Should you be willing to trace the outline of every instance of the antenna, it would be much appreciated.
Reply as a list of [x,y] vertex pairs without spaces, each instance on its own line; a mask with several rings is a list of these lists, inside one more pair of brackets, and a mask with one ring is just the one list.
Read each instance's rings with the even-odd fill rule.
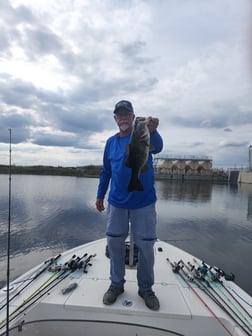
[[11,134],[11,129],[9,129],[9,200],[8,219],[8,225],[7,244],[7,298],[6,317],[6,336],[9,336],[9,297],[10,279],[10,245],[11,225],[11,170],[12,166],[11,159],[11,145],[12,141]]

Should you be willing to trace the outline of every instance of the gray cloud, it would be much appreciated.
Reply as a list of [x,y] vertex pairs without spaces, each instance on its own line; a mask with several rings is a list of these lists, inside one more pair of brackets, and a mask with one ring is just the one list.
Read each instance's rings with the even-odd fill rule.
[[13,56],[13,52],[11,49],[11,47],[19,45],[22,47],[22,35],[18,27],[19,24],[31,24],[35,22],[32,12],[26,7],[21,5],[16,8],[14,8],[9,0],[5,0],[0,2],[0,10],[1,14],[0,19],[0,56],[7,57],[7,58]]
[[3,103],[9,106],[17,106],[24,109],[31,108],[35,102],[37,94],[37,90],[35,86],[31,83],[23,80],[12,78],[11,76],[5,75],[0,80],[0,97]]
[[0,20],[4,20],[5,22],[11,26],[13,25],[17,25],[19,23],[32,23],[35,21],[32,13],[30,9],[27,7],[23,5],[19,5],[18,7],[14,7],[11,5],[11,1],[7,0],[0,2],[0,6],[1,16]]
[[[61,1],[56,0],[49,6],[46,0],[40,3],[33,2],[20,5],[19,1],[6,0],[0,3],[0,142],[8,143],[8,128],[13,128],[14,142],[49,147],[70,148],[72,154],[80,149],[98,149],[105,140],[108,132],[116,128],[112,112],[115,102],[121,99],[132,99],[138,111],[142,111],[146,115],[157,115],[160,119],[160,127],[164,132],[165,143],[173,142],[171,151],[181,150],[181,138],[187,139],[185,149],[209,153],[226,158],[223,152],[226,148],[230,153],[234,150],[245,152],[252,118],[250,83],[242,76],[248,72],[241,65],[245,55],[244,36],[248,7],[245,0],[241,4],[227,0],[206,2],[192,0],[175,2],[159,0],[155,2],[147,1],[117,2],[110,0],[103,2],[95,0],[89,3],[65,1],[63,7]],[[175,137],[169,140],[170,130],[182,129],[183,134],[174,131]],[[212,135],[202,140],[202,132]],[[237,154],[237,160],[246,156]],[[225,135],[226,142],[220,142]]]
[[232,129],[228,127],[227,127],[223,129],[225,130],[223,131],[228,132],[232,132]]
[[60,53],[63,49],[62,45],[61,40],[58,36],[48,29],[44,27],[40,27],[40,29],[36,28],[32,29],[27,27],[24,31],[24,35],[23,39],[26,46],[26,52],[30,58],[40,58],[46,55],[54,54],[56,55]]
[[230,147],[234,148],[234,147],[238,148],[242,148],[247,147],[249,146],[249,142],[247,141],[230,141],[228,142],[229,141],[225,142],[222,146],[223,147],[229,148]]
[[39,131],[35,133],[35,137],[33,139],[33,143],[43,146],[57,146],[61,147],[70,146],[75,146],[77,141],[76,140],[76,136],[60,135],[49,133],[39,132]]
[[[75,101],[88,103],[82,99],[77,99],[75,94],[67,96],[60,92],[57,93],[36,88],[33,84],[20,80],[16,80],[7,75],[0,82],[0,95],[1,99],[5,104],[0,115],[0,126],[1,124],[0,142],[9,143],[8,128],[13,128],[13,143],[20,143],[29,141],[34,144],[46,146],[74,146],[82,148],[88,147],[88,137],[95,132],[101,132],[105,129],[110,129],[114,126],[112,112],[107,110],[95,109],[89,108],[75,103]],[[19,113],[16,107],[22,108],[24,112]],[[56,131],[65,132],[65,135],[59,135]],[[35,113],[38,117],[34,118],[31,113]],[[51,133],[47,128],[49,127],[51,128]],[[41,132],[41,128],[46,128]]]
[[227,131],[231,131],[230,125],[245,125],[252,124],[252,112],[244,112],[240,111],[238,106],[236,111],[223,106],[223,108],[219,107],[218,111],[212,114],[205,114],[203,113],[199,115],[187,117],[183,117],[175,116],[170,118],[173,124],[176,125],[191,128],[216,128],[218,129],[223,128]]
[[12,128],[13,132],[12,141],[15,144],[23,142],[26,142],[30,137],[31,133],[29,128],[30,124],[31,126],[32,118],[30,114],[17,114],[15,110],[7,110],[5,115],[0,115],[0,142],[7,143],[9,142],[9,134],[8,129]]
[[4,25],[1,22],[0,25],[0,32],[1,30],[0,39],[0,54],[4,55],[9,53],[6,53],[6,49],[9,49],[9,41],[8,34],[6,33]]

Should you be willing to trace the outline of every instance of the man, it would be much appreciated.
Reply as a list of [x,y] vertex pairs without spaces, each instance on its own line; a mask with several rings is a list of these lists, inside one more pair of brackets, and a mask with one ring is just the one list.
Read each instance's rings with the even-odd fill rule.
[[156,212],[155,208],[156,196],[154,184],[154,172],[152,162],[152,153],[159,153],[163,147],[163,142],[161,137],[156,129],[160,120],[151,117],[148,126],[150,133],[150,148],[154,148],[149,154],[147,164],[148,170],[142,173],[139,178],[143,186],[144,191],[128,191],[128,186],[131,174],[131,168],[126,167],[125,162],[127,157],[126,148],[130,141],[130,137],[133,127],[133,122],[135,117],[132,103],[123,99],[115,105],[114,114],[114,118],[119,128],[119,132],[108,139],[104,150],[103,163],[97,194],[96,207],[99,212],[104,211],[104,198],[110,182],[110,188],[107,213],[108,217],[106,233],[108,248],[110,259],[110,274],[111,284],[103,298],[103,303],[107,305],[114,303],[119,295],[124,292],[125,274],[125,241],[128,235],[130,221],[134,240],[139,250],[137,269],[138,292],[139,296],[143,298],[147,307],[153,310],[159,310],[159,301],[152,289],[154,282],[154,252],[153,248],[156,237]]

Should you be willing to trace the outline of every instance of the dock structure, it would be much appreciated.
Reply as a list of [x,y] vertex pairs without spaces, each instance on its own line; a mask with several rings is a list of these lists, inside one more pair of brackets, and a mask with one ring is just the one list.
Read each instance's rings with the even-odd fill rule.
[[252,145],[250,145],[249,148],[249,154],[248,167],[246,168],[229,168],[227,172],[228,176],[228,179],[229,183],[241,183],[252,184]]

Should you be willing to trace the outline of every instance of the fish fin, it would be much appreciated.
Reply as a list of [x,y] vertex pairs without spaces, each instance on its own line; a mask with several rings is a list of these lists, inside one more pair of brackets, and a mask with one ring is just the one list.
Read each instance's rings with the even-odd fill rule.
[[128,190],[129,192],[136,191],[144,191],[143,185],[142,184],[138,178],[136,179],[131,179],[128,186]]

